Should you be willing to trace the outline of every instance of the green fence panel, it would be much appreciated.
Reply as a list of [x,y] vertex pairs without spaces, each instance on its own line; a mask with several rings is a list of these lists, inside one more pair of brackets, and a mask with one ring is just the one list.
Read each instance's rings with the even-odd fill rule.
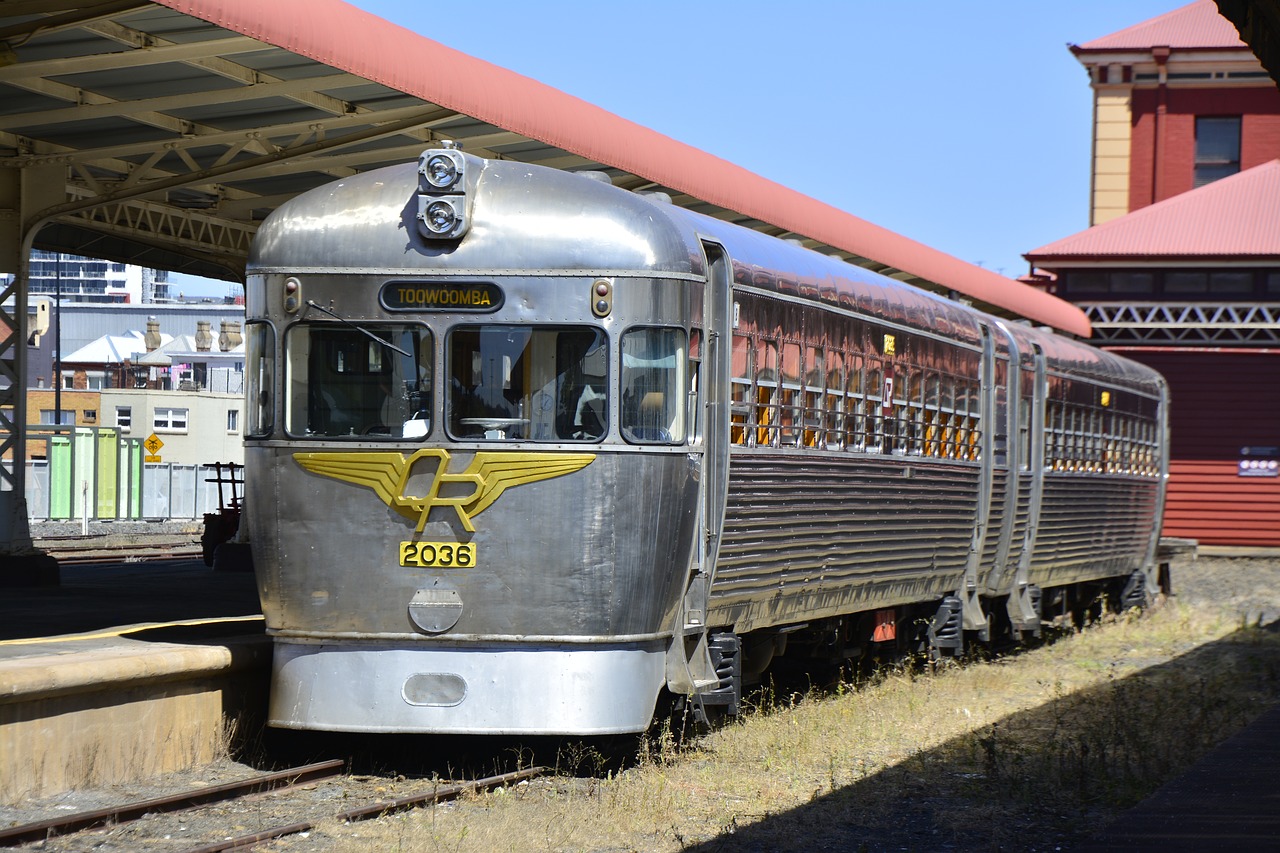
[[48,456],[49,466],[49,518],[61,520],[72,518],[72,494],[70,473],[72,469],[72,442],[67,436],[51,436],[49,440]]
[[76,518],[83,518],[87,512],[93,510],[93,502],[90,496],[94,494],[96,474],[95,455],[96,448],[92,428],[76,428],[74,435],[74,448],[73,452],[75,476],[72,484],[73,494],[73,503]]
[[117,517],[117,505],[120,486],[119,469],[119,459],[114,451],[117,439],[116,430],[111,428],[101,428],[96,431],[95,441],[96,469],[96,517],[102,519],[112,519]]
[[144,450],[141,440],[135,439],[129,439],[129,446],[130,483],[129,518],[140,519],[142,515],[142,474],[144,466]]

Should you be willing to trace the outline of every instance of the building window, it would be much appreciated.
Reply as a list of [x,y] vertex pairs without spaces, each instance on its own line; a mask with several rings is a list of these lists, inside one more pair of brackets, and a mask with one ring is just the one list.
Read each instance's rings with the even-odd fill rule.
[[1119,294],[1152,294],[1154,289],[1154,274],[1149,272],[1115,272],[1111,274],[1111,292]]
[[1200,271],[1178,271],[1166,273],[1164,280],[1164,293],[1174,295],[1206,294],[1208,287],[1208,276],[1206,272]]
[[74,410],[61,410],[61,419],[56,419],[56,415],[55,410],[40,410],[40,425],[76,425],[76,419]]
[[231,409],[227,411],[227,433],[238,433],[239,429],[239,411],[235,409]]
[[1094,298],[1109,298],[1113,301],[1132,301],[1139,302],[1155,299],[1175,301],[1203,301],[1207,299],[1234,301],[1262,298],[1271,298],[1280,293],[1280,273],[1247,269],[1167,269],[1146,271],[1117,270],[1067,270],[1060,277],[1060,294],[1067,298],[1087,302]]
[[122,433],[128,433],[131,429],[131,407],[127,406],[117,406],[115,411],[116,415],[115,425],[119,428]]
[[186,432],[188,423],[188,409],[171,407],[157,407],[154,412],[153,421],[153,426],[156,432]]
[[1241,118],[1237,117],[1197,117],[1195,126],[1196,140],[1195,169],[1193,187],[1199,187],[1240,171],[1240,140]]
[[1251,296],[1254,288],[1254,273],[1250,271],[1216,271],[1210,273],[1209,282],[1210,293],[1225,296]]

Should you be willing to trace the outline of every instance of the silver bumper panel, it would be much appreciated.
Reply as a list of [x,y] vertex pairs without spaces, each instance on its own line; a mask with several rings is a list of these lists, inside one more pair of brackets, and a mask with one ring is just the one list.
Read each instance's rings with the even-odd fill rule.
[[664,682],[664,650],[659,647],[502,647],[409,649],[372,644],[297,644],[275,641],[269,725],[285,728],[344,731],[482,734],[607,734],[643,731],[650,723],[659,690]]

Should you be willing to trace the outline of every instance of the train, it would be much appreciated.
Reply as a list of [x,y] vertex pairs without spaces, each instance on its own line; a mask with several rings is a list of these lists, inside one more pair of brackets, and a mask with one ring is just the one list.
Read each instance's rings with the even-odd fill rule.
[[991,314],[804,247],[682,208],[663,195],[615,188],[607,176],[477,156],[441,142],[414,161],[349,176],[291,199],[263,221],[253,241],[246,276],[245,511],[240,536],[249,543],[273,654],[269,723],[275,727],[330,731],[502,735],[609,735],[644,731],[670,701],[703,714],[737,713],[743,689],[786,660],[844,664],[895,649],[955,656],[971,643],[1036,636],[1047,621],[1083,612],[1103,595],[1117,606],[1143,605],[1157,590],[1156,552],[1167,478],[1168,386],[1157,372],[1086,343]]

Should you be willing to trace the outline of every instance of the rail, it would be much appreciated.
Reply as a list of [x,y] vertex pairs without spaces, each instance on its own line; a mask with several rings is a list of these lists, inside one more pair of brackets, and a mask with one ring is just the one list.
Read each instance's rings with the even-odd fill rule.
[[[255,776],[213,787],[184,791],[174,794],[17,826],[0,831],[0,847],[44,841],[86,830],[129,823],[148,815],[192,811],[268,792],[282,792],[342,775],[347,767],[343,760],[336,759]],[[525,769],[475,780],[438,785],[420,794],[377,801],[332,815],[332,819],[344,822],[362,821],[452,799],[469,792],[477,792],[536,777],[548,771],[544,766]],[[185,853],[216,853],[249,849],[268,841],[309,831],[317,824],[313,821],[300,821],[191,848]]]
[[187,791],[164,797],[132,802],[125,805],[84,812],[49,820],[21,825],[0,831],[0,845],[11,846],[22,843],[42,841],[52,837],[111,824],[116,825],[136,820],[147,814],[175,812],[221,802],[272,790],[281,790],[292,786],[335,776],[343,772],[346,762],[335,759],[271,773],[258,775],[247,779],[218,786]]

